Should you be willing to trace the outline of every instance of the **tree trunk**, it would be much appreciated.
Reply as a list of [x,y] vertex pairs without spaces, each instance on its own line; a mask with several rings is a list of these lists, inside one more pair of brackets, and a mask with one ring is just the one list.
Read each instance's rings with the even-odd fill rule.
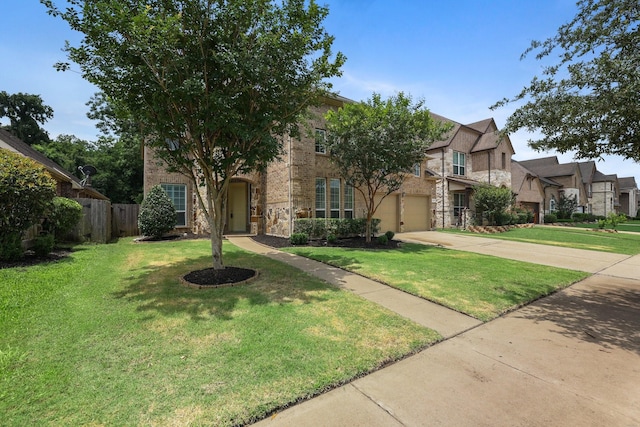
[[212,267],[217,270],[224,269],[222,249],[223,231],[225,223],[224,218],[224,204],[225,196],[224,192],[217,191],[217,189],[207,188],[208,219],[210,230],[210,234],[212,257]]
[[370,244],[372,237],[372,215],[368,213],[367,215],[366,226],[366,230],[365,241]]

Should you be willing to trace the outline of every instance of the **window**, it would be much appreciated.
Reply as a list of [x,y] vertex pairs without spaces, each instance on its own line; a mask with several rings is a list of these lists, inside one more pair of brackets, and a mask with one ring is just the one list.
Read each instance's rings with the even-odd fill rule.
[[354,218],[353,212],[354,210],[354,193],[352,185],[345,184],[344,189],[344,218],[348,218],[350,219]]
[[453,194],[454,198],[454,216],[456,217],[460,217],[465,207],[465,194],[463,193],[455,193]]
[[551,196],[550,202],[549,205],[549,211],[551,212],[555,212],[556,210],[556,201],[555,196]]
[[315,152],[318,153],[322,154],[326,154],[326,131],[322,129],[316,129],[315,132]]
[[456,175],[465,175],[465,154],[460,152],[454,151],[453,156],[453,174]]
[[421,165],[420,163],[416,163],[413,168],[413,172],[414,176],[419,177],[421,176]]
[[502,152],[504,153],[501,153],[501,159],[502,169],[505,170],[506,170],[506,153]]
[[176,210],[176,226],[186,226],[186,185],[182,184],[161,184],[161,186],[167,194],[169,198],[172,202]]
[[330,179],[330,218],[340,218],[340,179]]
[[315,218],[326,218],[326,180],[323,178],[316,178],[316,186],[315,209]]

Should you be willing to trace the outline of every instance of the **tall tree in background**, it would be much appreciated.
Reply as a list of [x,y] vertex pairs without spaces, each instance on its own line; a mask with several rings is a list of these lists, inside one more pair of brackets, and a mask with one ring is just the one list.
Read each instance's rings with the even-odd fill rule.
[[380,95],[374,93],[372,98],[362,103],[347,104],[337,111],[331,110],[326,113],[327,127],[327,150],[330,154],[330,159],[346,182],[362,194],[365,202],[367,219],[366,242],[371,241],[371,221],[378,207],[384,198],[400,188],[407,174],[412,172],[414,165],[419,164],[424,160],[426,150],[434,141],[442,139],[444,134],[450,127],[434,120],[422,102],[413,104],[411,98],[400,93],[383,102]]
[[542,77],[534,77],[529,85],[513,98],[505,98],[490,108],[494,109],[513,102],[527,101],[507,119],[505,131],[510,133],[522,129],[541,132],[541,139],[528,141],[535,150],[547,150],[554,149],[562,153],[575,150],[577,158],[596,158],[606,154],[616,154],[640,163],[640,103],[637,98],[640,90],[640,3],[636,0],[579,0],[577,4],[579,11],[572,21],[560,27],[556,35],[543,41],[534,41],[521,57],[537,51],[536,59],[541,60],[558,53],[558,62],[543,69]]
[[9,94],[5,91],[0,91],[0,118],[7,117],[11,123],[7,126],[3,127],[24,142],[30,145],[39,144],[45,144],[50,142],[49,134],[40,126],[53,117],[53,109],[49,106],[45,105],[41,97],[38,95],[22,93]]
[[[100,88],[119,114],[138,119],[146,136],[145,140],[169,166],[170,170],[185,174],[204,194],[196,192],[202,210],[210,228],[213,268],[222,270],[222,236],[229,183],[234,175],[260,168],[277,157],[282,151],[278,137],[288,133],[296,134],[299,116],[311,105],[318,102],[330,87],[326,79],[339,75],[344,58],[340,53],[332,58],[332,38],[321,25],[329,10],[317,5],[314,0],[176,0],[157,1],[137,0],[68,0],[66,9],[58,9],[51,0],[41,0],[53,15],[60,17],[85,36],[78,47],[66,46],[70,59],[80,65],[82,76]],[[59,64],[60,69],[68,68],[68,64]]]

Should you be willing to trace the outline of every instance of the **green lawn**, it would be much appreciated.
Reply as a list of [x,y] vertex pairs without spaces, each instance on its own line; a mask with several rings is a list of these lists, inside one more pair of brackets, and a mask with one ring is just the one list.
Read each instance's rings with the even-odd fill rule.
[[476,236],[541,244],[607,252],[634,255],[640,253],[640,234],[622,233],[612,233],[581,228],[569,227],[542,227],[512,229],[507,232],[491,234],[479,234],[453,229],[444,229],[438,231],[457,233],[471,234]]
[[[635,232],[640,233],[640,220],[630,220],[624,223],[616,225],[616,230],[620,231],[631,232]],[[592,223],[588,224],[580,223],[573,224],[574,227],[592,229],[597,229],[599,225]],[[604,228],[609,229],[613,228],[609,224]]]
[[585,278],[589,274],[573,271],[509,260],[466,252],[413,244],[404,244],[400,250],[358,250],[330,247],[288,247],[287,251],[346,269],[470,315],[485,322],[505,312]]
[[418,350],[440,339],[437,333],[417,325],[359,297],[326,284],[281,263],[224,244],[226,264],[259,269],[260,277],[249,284],[226,288],[199,290],[179,286],[177,277],[191,270],[208,267],[210,246],[207,240],[136,244],[124,239],[115,245],[80,245],[70,258],[55,264],[0,270],[0,424],[7,426],[46,425],[241,425],[261,417],[275,409],[323,391]]

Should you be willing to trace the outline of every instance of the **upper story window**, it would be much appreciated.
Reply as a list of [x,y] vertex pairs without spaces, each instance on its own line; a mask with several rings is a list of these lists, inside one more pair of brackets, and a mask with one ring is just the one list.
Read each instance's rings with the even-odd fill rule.
[[501,160],[502,170],[506,170],[506,153],[502,152],[501,155]]
[[316,129],[315,132],[315,152],[318,153],[322,154],[326,154],[326,131],[322,129]]
[[421,175],[421,165],[420,163],[416,163],[413,167],[413,173],[415,177],[420,177]]
[[465,154],[460,152],[454,151],[453,154],[453,174],[456,175],[465,175],[466,169],[466,167]]

